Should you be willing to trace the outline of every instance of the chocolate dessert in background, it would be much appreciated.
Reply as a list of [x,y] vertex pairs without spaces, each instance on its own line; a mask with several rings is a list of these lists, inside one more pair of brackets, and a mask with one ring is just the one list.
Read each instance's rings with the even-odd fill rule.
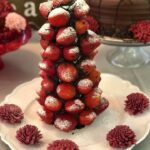
[[102,35],[110,36],[113,37],[126,38],[130,38],[133,36],[132,35],[129,31],[129,29],[130,25],[142,20],[150,20],[150,0],[86,0],[89,5],[90,5],[91,9],[91,14],[98,20],[100,24],[100,28],[99,33]]

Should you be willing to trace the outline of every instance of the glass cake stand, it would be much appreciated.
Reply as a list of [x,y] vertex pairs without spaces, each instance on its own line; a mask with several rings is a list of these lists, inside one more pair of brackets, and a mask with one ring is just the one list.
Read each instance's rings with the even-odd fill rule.
[[103,44],[107,45],[111,45],[116,47],[116,49],[111,51],[108,53],[107,58],[110,63],[116,66],[123,68],[136,68],[140,67],[145,64],[146,64],[150,61],[150,57],[147,51],[143,49],[147,46],[150,46],[150,43],[147,44],[139,43],[133,40],[129,39],[123,39],[125,40],[118,39],[107,37],[100,37]]

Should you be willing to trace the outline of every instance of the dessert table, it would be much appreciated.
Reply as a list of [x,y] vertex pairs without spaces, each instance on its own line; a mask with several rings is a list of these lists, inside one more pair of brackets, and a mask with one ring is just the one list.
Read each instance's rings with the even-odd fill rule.
[[[38,42],[38,36],[35,32],[29,44],[26,45],[22,47],[17,51],[13,53],[7,54],[7,55],[3,57],[6,66],[5,67],[0,73],[0,101],[3,101],[6,95],[10,94],[14,88],[22,83],[29,81],[38,76],[38,63],[40,60],[40,45]],[[129,69],[119,68],[111,65],[107,60],[107,55],[110,50],[115,49],[115,47],[103,45],[99,48],[99,53],[96,57],[96,63],[98,68],[104,73],[108,73],[117,75],[126,80],[128,80],[139,87],[141,87],[139,88],[150,96],[150,76],[149,78],[150,70],[150,63],[145,65],[140,68],[134,69]],[[149,136],[140,144],[135,147],[134,150],[149,150],[150,144],[150,133]],[[10,150],[1,140],[0,142],[0,150]],[[146,47],[145,49],[150,53],[149,49],[150,47]]]

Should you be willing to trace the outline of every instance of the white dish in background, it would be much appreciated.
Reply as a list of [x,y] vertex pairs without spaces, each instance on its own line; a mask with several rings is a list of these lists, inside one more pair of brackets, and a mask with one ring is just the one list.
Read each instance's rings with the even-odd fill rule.
[[[3,141],[13,150],[46,150],[49,143],[54,140],[61,139],[70,139],[77,143],[80,147],[80,150],[114,150],[111,148],[106,140],[106,135],[110,129],[114,128],[117,125],[129,125],[132,130],[136,133],[137,139],[137,144],[144,140],[149,133],[150,125],[150,109],[141,115],[135,116],[131,116],[127,114],[124,110],[124,101],[127,95],[134,92],[141,92],[138,87],[134,86],[129,82],[122,79],[116,76],[108,74],[102,74],[102,80],[99,87],[103,90],[103,95],[109,100],[110,104],[109,108],[99,116],[93,124],[83,129],[74,131],[69,133],[65,133],[60,131],[52,126],[46,124],[42,122],[36,113],[37,109],[41,107],[35,100],[36,96],[36,92],[40,87],[41,78],[37,78],[29,82],[23,84],[17,87],[11,94],[7,96],[3,103],[1,105],[6,103],[15,104],[21,107],[25,114],[25,119],[21,124],[17,125],[11,125],[4,123],[0,123],[0,135]],[[20,143],[16,140],[15,136],[17,129],[27,124],[35,125],[40,129],[43,135],[42,143],[37,146],[27,146]],[[130,150],[133,148],[128,148]]]

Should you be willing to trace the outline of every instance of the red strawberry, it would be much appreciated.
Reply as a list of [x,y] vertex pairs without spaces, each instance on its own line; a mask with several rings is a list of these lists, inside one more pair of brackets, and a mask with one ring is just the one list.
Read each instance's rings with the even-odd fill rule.
[[78,18],[82,17],[88,14],[90,9],[89,6],[85,1],[86,0],[76,0],[74,10],[74,15]]
[[89,25],[87,21],[85,19],[81,19],[81,20],[76,21],[75,26],[76,32],[79,34],[83,34],[89,29]]
[[100,81],[101,81],[101,77],[100,76],[101,74],[98,70],[94,69],[91,73],[90,71],[88,78],[89,76],[89,80],[90,78],[93,82],[94,86],[98,86]]
[[76,90],[74,86],[70,84],[66,83],[61,83],[63,84],[59,84],[56,90],[57,93],[59,97],[65,100],[73,99],[74,98],[76,94]]
[[50,62],[52,61],[42,60],[44,61],[40,62],[39,66],[41,70],[47,71],[46,72],[50,75],[48,76],[52,76],[51,77],[55,75],[55,67],[54,63]]
[[37,98],[37,102],[38,100],[39,104],[44,105],[45,101],[47,94],[46,96],[46,91],[42,88],[43,89],[39,89],[41,90],[36,93],[39,95],[39,98]]
[[88,31],[88,35],[84,38],[81,39],[80,42],[81,49],[83,53],[83,54],[88,55],[96,49],[100,44],[100,38],[97,36],[99,35],[97,35],[93,32],[89,30]]
[[53,7],[53,2],[51,1],[47,1],[49,2],[44,2],[40,4],[39,9],[40,12],[43,17],[46,18],[48,17],[48,15],[52,9]]
[[78,91],[82,94],[87,94],[91,91],[93,87],[93,83],[90,79],[86,78],[81,80],[80,80],[77,85]]
[[68,27],[64,28],[61,28],[58,32],[56,36],[56,40],[58,44],[65,46],[72,45],[70,44],[74,43],[77,37],[77,35],[75,29],[72,27]]
[[83,125],[90,125],[96,118],[96,113],[93,111],[92,111],[88,110],[90,111],[86,110],[84,112],[83,110],[80,114],[79,121],[80,119],[80,124]]
[[49,40],[43,39],[41,37],[40,43],[42,47],[44,50],[48,47],[49,43]]
[[51,124],[53,121],[54,116],[53,112],[50,111],[44,108],[42,108],[37,111],[37,112],[40,117],[42,120],[43,121],[48,124]]
[[97,115],[98,115],[104,111],[109,105],[109,103],[107,99],[103,98],[102,97],[100,105],[98,106],[94,109]]
[[61,5],[65,5],[71,2],[71,0],[51,0],[53,1],[53,5],[56,7],[60,6]]
[[41,85],[44,90],[49,93],[53,91],[55,86],[54,82],[50,79],[44,79],[41,83]]
[[82,111],[85,107],[84,103],[80,100],[78,99],[75,100],[66,102],[65,106],[65,110],[69,113],[78,113]]
[[57,116],[57,117],[54,123],[55,127],[63,131],[68,132],[75,129],[76,125],[77,125],[77,121],[73,116],[66,114],[62,115]]
[[39,104],[43,106],[45,102],[45,98],[43,97],[39,97],[35,99],[37,100]]
[[49,23],[45,23],[39,30],[38,32],[39,34],[42,38],[43,39],[50,41],[54,38],[55,32],[54,30]]
[[84,17],[84,18],[89,24],[89,29],[93,31],[93,32],[97,32],[100,26],[99,22],[93,17],[89,15],[87,16]]
[[78,47],[76,46],[72,46],[64,48],[63,53],[65,59],[69,61],[73,61],[77,60],[77,59],[79,56],[80,51]]
[[77,77],[78,73],[77,70],[74,65],[66,63],[67,64],[60,64],[57,69],[57,72],[60,79],[61,80],[65,82],[70,82],[74,81]]
[[42,55],[44,59],[47,59],[53,61],[57,61],[61,56],[61,49],[55,44],[51,43],[46,49],[43,53]]
[[89,59],[86,59],[82,61],[80,65],[80,67],[83,71],[85,73],[89,74],[91,72],[95,69],[96,69],[96,66],[94,61]]
[[62,105],[61,101],[58,99],[52,96],[48,96],[45,101],[45,106],[48,110],[52,111],[56,112],[54,111],[59,111],[61,109]]
[[90,92],[90,93],[85,96],[85,104],[86,104],[88,108],[92,109],[95,108],[100,105],[101,101],[101,94],[98,89],[94,89],[94,90]]
[[41,88],[38,92],[37,90],[37,93],[40,97],[45,98],[46,98],[46,93],[45,89]]
[[70,19],[70,15],[69,12],[62,8],[54,8],[56,9],[52,10],[48,17],[48,22],[49,20],[50,24],[56,27],[59,27],[64,26],[68,24]]
[[41,69],[39,73],[40,77],[42,77],[44,79],[49,77],[49,75],[46,71],[42,70]]

